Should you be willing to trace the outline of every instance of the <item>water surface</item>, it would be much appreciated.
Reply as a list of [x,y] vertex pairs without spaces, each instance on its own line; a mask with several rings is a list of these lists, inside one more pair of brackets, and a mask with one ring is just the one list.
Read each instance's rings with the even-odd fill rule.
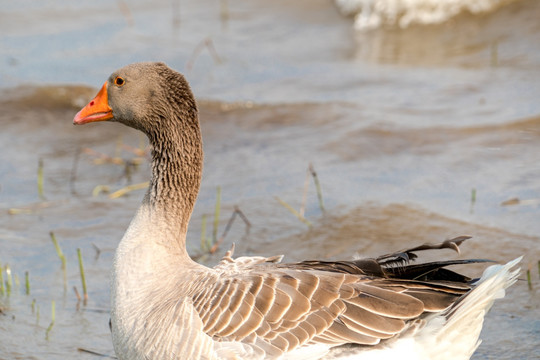
[[[354,32],[352,19],[343,17],[330,1],[179,2],[94,2],[88,6],[59,1],[12,3],[0,12],[1,143],[0,162],[0,264],[9,264],[20,283],[9,296],[0,296],[0,358],[19,359],[97,358],[78,351],[79,347],[107,354],[113,354],[108,325],[109,294],[108,277],[113,251],[140,202],[143,189],[113,200],[104,192],[91,195],[102,184],[111,191],[149,179],[145,139],[135,131],[110,122],[72,127],[72,117],[91,98],[112,70],[132,61],[162,60],[186,74],[199,101],[206,159],[202,187],[188,235],[188,249],[198,255],[203,213],[212,219],[217,185],[223,190],[219,234],[237,205],[253,225],[248,230],[238,218],[216,254],[200,260],[212,266],[235,241],[237,254],[286,254],[286,260],[349,258],[352,253],[369,256],[465,234],[474,236],[462,246],[462,257],[486,257],[503,263],[524,254],[523,268],[532,267],[532,291],[520,280],[496,303],[486,320],[483,341],[473,359],[536,359],[540,319],[537,262],[540,258],[538,200],[540,196],[540,48],[539,3],[532,1],[517,1],[485,15],[462,15],[440,25],[377,29],[369,32]],[[326,212],[321,213],[312,181],[308,189],[305,214],[312,226],[308,228],[278,202],[275,196],[300,209],[308,164],[312,162],[320,180]],[[78,302],[72,287],[81,291],[76,249],[82,250],[90,298],[86,306]],[[67,258],[66,281],[48,232],[55,233]],[[40,158],[43,164],[44,199],[38,194],[37,175]],[[46,340],[53,299],[56,306],[56,321]],[[25,295],[24,272],[29,271],[31,295]],[[470,268],[470,275],[479,276],[482,268]],[[516,198],[515,205],[502,206],[505,201]]]

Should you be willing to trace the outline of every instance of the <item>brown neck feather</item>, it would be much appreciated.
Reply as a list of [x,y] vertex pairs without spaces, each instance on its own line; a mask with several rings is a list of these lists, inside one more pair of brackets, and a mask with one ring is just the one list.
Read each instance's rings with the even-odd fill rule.
[[172,92],[166,102],[170,106],[162,106],[155,119],[149,119],[148,124],[159,124],[159,126],[149,126],[145,130],[152,147],[152,178],[144,201],[150,205],[152,209],[169,226],[179,231],[179,236],[184,236],[187,231],[188,224],[197,196],[201,182],[203,162],[202,142],[196,104],[189,88],[182,91],[181,97]]

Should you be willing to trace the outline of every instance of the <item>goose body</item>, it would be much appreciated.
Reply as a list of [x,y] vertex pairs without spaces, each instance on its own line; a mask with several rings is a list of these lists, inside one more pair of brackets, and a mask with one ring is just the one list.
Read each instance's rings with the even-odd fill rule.
[[489,266],[480,280],[473,280],[445,268],[450,265],[478,262],[483,260],[449,260],[420,264],[411,263],[421,251],[431,249],[458,249],[459,245],[469,237],[459,237],[436,245],[428,244],[376,258],[336,262],[308,261],[297,263],[281,263],[281,256],[232,258],[232,250],[212,269],[192,261],[186,250],[186,231],[201,182],[203,155],[196,103],[185,77],[161,63],[136,63],[118,70],[111,75],[96,97],[74,117],[75,125],[107,120],[120,122],[142,131],[148,136],[152,149],[152,178],[144,199],[116,250],[111,277],[111,327],[115,352],[120,360],[177,359],[289,359],[347,358],[376,359],[395,358],[396,353],[402,359],[468,359],[476,349],[484,315],[495,299],[504,296],[504,290],[516,280],[518,259],[507,264]]

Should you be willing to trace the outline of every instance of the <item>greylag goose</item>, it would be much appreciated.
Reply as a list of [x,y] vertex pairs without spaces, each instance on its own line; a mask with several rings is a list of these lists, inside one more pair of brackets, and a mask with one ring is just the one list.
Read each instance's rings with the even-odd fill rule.
[[376,359],[389,358],[396,354],[401,359],[468,359],[476,348],[485,313],[496,298],[502,297],[505,289],[517,279],[519,258],[506,264],[489,266],[481,278],[474,280],[446,268],[450,265],[474,263],[483,260],[446,260],[417,264],[411,263],[422,250],[447,248],[456,250],[467,237],[463,236],[434,245],[428,244],[376,258],[346,261],[307,261],[296,263],[281,263],[281,257],[242,257],[234,259],[230,250],[216,267],[208,268],[192,260],[186,250],[186,235],[188,224],[198,193],[202,175],[203,153],[196,101],[185,78],[162,63],[136,63],[117,70],[107,80],[95,98],[74,117],[74,125],[107,120],[119,122],[146,133],[152,148],[152,180],[140,206],[115,252],[111,281],[111,325],[114,348],[119,359],[317,359],[322,357]]

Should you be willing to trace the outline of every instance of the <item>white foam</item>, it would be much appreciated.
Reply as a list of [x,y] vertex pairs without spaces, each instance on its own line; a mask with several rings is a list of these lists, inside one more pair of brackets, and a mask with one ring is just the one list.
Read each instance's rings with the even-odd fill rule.
[[433,24],[442,23],[459,14],[465,12],[476,14],[491,12],[502,6],[516,0],[335,0],[338,7],[344,15],[354,15],[355,19],[355,28],[358,30],[365,30],[377,28],[384,25],[397,26],[405,28],[413,24]]

